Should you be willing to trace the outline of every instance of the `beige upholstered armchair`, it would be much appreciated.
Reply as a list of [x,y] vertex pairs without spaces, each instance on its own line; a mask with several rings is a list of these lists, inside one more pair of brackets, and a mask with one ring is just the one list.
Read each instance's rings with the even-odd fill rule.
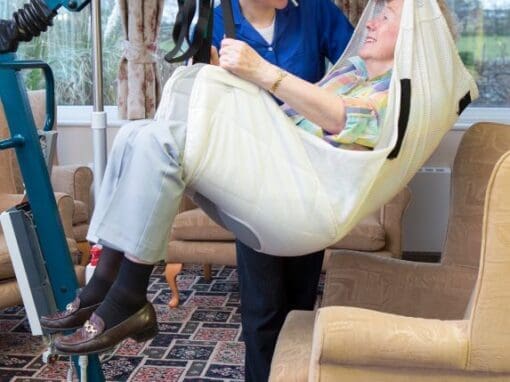
[[[91,213],[91,207],[90,192],[93,179],[93,175],[92,171],[89,167],[80,165],[55,165],[52,170],[51,179],[52,186],[55,192],[59,192],[67,194],[71,196],[74,202],[74,211],[72,219],[72,228],[74,236],[81,250],[81,243],[87,243],[86,239]],[[29,98],[37,127],[43,126],[45,117],[45,90],[29,92]]]
[[288,316],[278,340],[271,371],[271,381],[466,381],[510,381],[510,151],[510,126],[485,123],[473,126],[464,134],[454,162],[450,213],[447,237],[441,263],[418,263],[373,256],[364,252],[339,251],[332,255],[326,277],[323,305],[317,312],[294,311]]
[[[14,270],[1,227],[0,228],[0,310],[22,303],[21,295],[15,277]],[[74,208],[73,199],[68,195],[60,193],[55,193],[57,206],[63,225],[72,259],[76,264],[79,258],[77,245],[72,232],[72,219]],[[7,194],[0,191],[0,213],[19,203],[23,200],[23,195],[17,194]],[[75,270],[80,284],[83,285],[85,267],[80,265],[75,265]],[[2,180],[5,173],[2,168],[0,168],[0,176]]]
[[[17,163],[15,154],[13,150],[4,150],[0,152],[0,213],[19,203],[23,200],[23,190],[21,177]],[[19,304],[22,302],[15,277],[14,271],[5,241],[3,233],[0,226],[0,309]],[[75,202],[71,196],[62,192],[56,192],[55,194],[58,210],[59,211],[70,252],[75,262],[79,259],[77,244],[74,235],[73,218],[75,211]],[[44,94],[40,92],[30,92],[29,96],[33,109],[34,117],[38,126],[42,126],[45,117],[44,98]],[[10,136],[1,103],[0,104],[0,140],[6,139]],[[75,268],[79,281],[82,282],[84,277],[84,267],[77,265]],[[76,169],[75,172],[80,172],[80,169]],[[68,185],[67,187],[71,188],[74,186]]]
[[79,248],[83,251],[88,248],[88,243],[86,237],[91,216],[91,209],[90,190],[93,178],[92,171],[89,167],[85,166],[67,165],[60,165],[53,168],[51,176],[51,181],[54,191],[64,193],[72,197],[74,204],[74,212],[72,218],[72,227],[73,235],[78,244]]
[[[203,263],[206,279],[211,277],[210,264],[231,265],[236,265],[235,243],[233,234],[215,223],[199,208],[194,205],[190,200],[186,198],[181,205],[181,212],[177,215],[172,228],[167,257],[166,277],[172,291],[172,297],[169,304],[172,308],[179,304],[179,295],[176,278],[182,267],[182,263]],[[378,211],[361,222],[343,239],[327,250],[323,264],[324,271],[331,251],[340,248],[365,251],[378,255],[401,258],[401,223],[403,214],[410,200],[410,191],[406,188]]]

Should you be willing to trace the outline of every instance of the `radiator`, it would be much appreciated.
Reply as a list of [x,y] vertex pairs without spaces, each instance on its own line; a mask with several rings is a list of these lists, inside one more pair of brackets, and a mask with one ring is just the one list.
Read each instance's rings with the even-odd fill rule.
[[403,217],[403,250],[415,252],[441,252],[446,234],[448,218],[451,171],[450,167],[422,167],[409,184],[412,195],[410,204]]

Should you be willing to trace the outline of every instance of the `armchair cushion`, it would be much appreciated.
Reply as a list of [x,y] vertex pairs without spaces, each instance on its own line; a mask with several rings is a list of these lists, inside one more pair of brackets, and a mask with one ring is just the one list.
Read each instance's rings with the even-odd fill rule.
[[89,218],[89,206],[84,203],[84,202],[79,200],[75,200],[74,206],[73,225],[79,224],[88,222]]
[[196,209],[187,210],[178,214],[173,224],[171,232],[171,240],[207,241],[230,241],[234,240],[234,235],[229,231],[217,224],[211,219],[199,208],[194,208]]
[[370,215],[361,221],[341,240],[329,248],[352,249],[362,251],[377,251],[383,249],[386,243],[385,236],[385,230],[379,219],[380,212],[376,212],[378,213]]
[[[0,283],[5,280],[15,279],[14,269],[12,263],[7,246],[3,232],[0,229]],[[70,253],[72,257],[73,263],[76,263],[78,259],[77,252],[78,254],[78,249],[76,243],[73,239],[67,238],[67,242]]]
[[[0,280],[0,310],[20,304],[22,304],[22,298],[15,278],[10,278],[5,280]],[[77,279],[79,286],[83,286],[85,278],[85,267],[80,265],[75,265],[74,269]]]
[[14,271],[7,247],[7,245],[5,241],[3,231],[2,233],[0,228],[0,280],[9,279],[14,277]]
[[468,346],[468,321],[447,321],[401,316],[358,308],[334,306],[319,309],[316,317],[313,337],[311,365],[328,364],[383,366],[392,367],[410,367],[438,369],[465,370],[467,364]]
[[232,266],[236,266],[236,257],[235,246],[232,241],[218,241],[214,242],[202,241],[194,241],[172,240],[168,247],[167,262],[176,263],[183,263],[192,261],[199,262],[206,264],[220,264]]
[[[72,226],[72,217],[74,210],[74,204],[72,199],[69,195],[60,193],[55,193],[55,195],[57,206],[61,219],[68,246],[74,262],[76,262],[78,250],[76,243],[73,237]],[[0,281],[14,279],[15,277],[14,271],[3,233],[0,226]],[[14,206],[23,200],[23,195],[2,194],[0,197],[0,213]]]
[[24,198],[24,194],[1,194],[0,192],[0,213],[22,202]]
[[21,295],[19,290],[18,285],[15,279],[12,278],[7,280],[0,280],[0,309],[4,309],[10,307],[20,304],[22,302]]
[[[174,221],[171,232],[171,240],[196,241],[230,241],[234,240],[234,235],[229,231],[211,220],[200,208],[196,208],[179,213]],[[381,249],[385,246],[385,231],[378,218],[379,214],[373,214],[364,219],[345,237],[331,248],[351,248],[364,251],[377,251]]]

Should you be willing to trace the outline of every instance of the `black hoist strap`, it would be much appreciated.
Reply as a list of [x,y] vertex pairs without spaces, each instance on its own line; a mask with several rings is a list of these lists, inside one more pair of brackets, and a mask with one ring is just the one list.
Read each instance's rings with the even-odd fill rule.
[[[204,39],[207,35],[208,28],[207,24],[211,13],[211,0],[200,0],[199,15],[192,41],[190,41],[190,30],[196,11],[196,0],[179,0],[179,9],[173,31],[172,35],[175,45],[174,49],[165,55],[165,60],[171,63],[185,61],[193,57],[199,50],[203,43]],[[185,40],[189,48],[180,55],[184,41]]]
[[[201,62],[206,63],[210,63],[210,50],[212,41],[213,21],[213,0],[199,0],[199,13],[192,41],[190,41],[190,31],[193,19],[195,15],[197,0],[178,0],[179,10],[176,19],[172,35],[175,45],[173,49],[165,55],[165,60],[171,63],[184,61],[193,58],[193,62],[197,63]],[[221,4],[224,16],[224,28],[227,37],[235,37],[235,29],[233,19],[231,0],[221,0]],[[182,47],[185,40],[189,48],[183,52]]]
[[235,38],[235,27],[233,17],[232,5],[231,0],[221,0],[221,4],[223,13],[224,31],[226,37],[231,38]]
[[[185,39],[188,40],[189,29],[195,13],[196,8],[195,7],[196,2],[192,0],[179,0],[178,2],[179,10],[177,14],[172,33],[172,38],[175,45],[173,49],[164,56],[165,60],[171,63],[181,61],[181,56],[176,56],[181,50],[182,45]],[[188,58],[183,58],[182,61],[186,60]]]
[[402,145],[408,126],[411,104],[411,83],[410,79],[401,79],[400,84],[401,88],[400,111],[398,121],[398,136],[396,144],[392,151],[388,154],[387,159],[393,160],[399,155]]

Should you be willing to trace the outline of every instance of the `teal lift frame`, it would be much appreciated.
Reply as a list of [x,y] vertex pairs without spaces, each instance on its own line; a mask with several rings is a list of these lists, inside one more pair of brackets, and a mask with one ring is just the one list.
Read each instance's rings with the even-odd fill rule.
[[[11,149],[15,150],[20,169],[24,182],[28,199],[31,205],[39,243],[45,262],[58,310],[64,310],[66,305],[75,298],[78,285],[52,188],[47,167],[44,158],[25,86],[20,71],[26,69],[42,69],[46,79],[46,120],[44,129],[48,131],[53,128],[55,118],[54,89],[54,78],[50,67],[42,61],[17,61],[15,53],[0,54],[0,96],[4,109],[9,129],[11,134],[9,139],[0,141],[0,150]],[[88,380],[94,382],[104,382],[104,378],[98,356],[94,354],[88,356],[88,365],[87,370]],[[73,363],[80,376],[80,368],[77,356],[73,356]]]

